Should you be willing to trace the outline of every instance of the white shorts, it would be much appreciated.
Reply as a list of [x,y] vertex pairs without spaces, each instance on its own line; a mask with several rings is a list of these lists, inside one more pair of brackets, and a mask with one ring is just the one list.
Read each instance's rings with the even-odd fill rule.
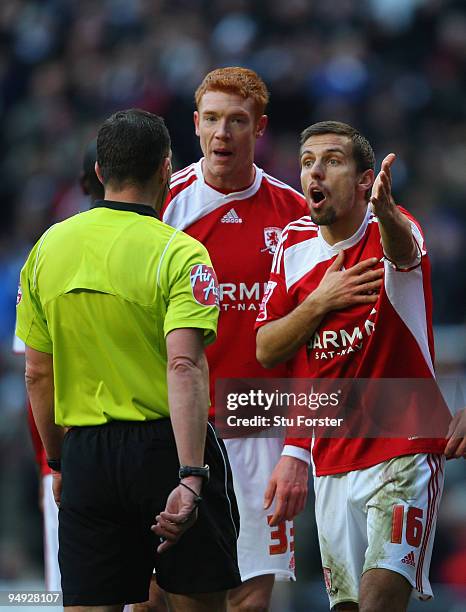
[[444,457],[437,455],[418,454],[409,456],[397,457],[369,468],[336,475],[314,477],[316,500],[316,517],[325,583],[331,607],[345,601],[358,602],[360,576],[369,569],[382,568],[391,570],[404,576],[413,587],[413,596],[423,600],[433,596],[428,577],[438,510],[444,482]]
[[50,473],[42,477],[42,493],[43,513],[44,535],[44,552],[45,580],[46,590],[53,591],[61,591],[61,578],[58,561],[58,508],[55,502],[52,491],[52,484],[53,478]]
[[251,438],[224,439],[233,473],[233,481],[240,514],[240,533],[238,541],[238,562],[242,581],[261,575],[274,574],[277,580],[295,580],[294,534],[293,521],[287,521],[276,527],[270,527],[267,519],[273,515],[274,502],[269,509],[263,510],[263,499],[272,471],[280,458],[283,447],[283,438]]

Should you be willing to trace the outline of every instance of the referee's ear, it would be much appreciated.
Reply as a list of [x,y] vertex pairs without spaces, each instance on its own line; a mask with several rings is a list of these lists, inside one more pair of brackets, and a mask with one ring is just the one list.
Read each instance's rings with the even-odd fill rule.
[[172,173],[171,152],[170,153],[167,157],[165,157],[162,163],[161,175],[163,182],[169,185]]
[[94,170],[95,168],[95,173],[101,184],[104,185],[104,183],[100,167],[97,161],[95,163]]

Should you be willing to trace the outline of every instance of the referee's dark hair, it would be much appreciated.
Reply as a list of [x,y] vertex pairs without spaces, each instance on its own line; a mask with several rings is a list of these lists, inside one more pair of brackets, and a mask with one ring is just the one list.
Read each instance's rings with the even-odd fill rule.
[[102,124],[97,137],[97,158],[104,185],[110,182],[117,185],[128,184],[142,185],[148,182],[161,165],[164,158],[169,155],[170,145],[170,136],[162,118],[149,112],[139,109],[130,109],[114,113]]

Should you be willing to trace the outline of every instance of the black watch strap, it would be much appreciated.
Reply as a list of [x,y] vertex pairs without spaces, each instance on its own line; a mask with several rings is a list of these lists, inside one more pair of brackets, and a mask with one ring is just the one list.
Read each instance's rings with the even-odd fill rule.
[[179,478],[180,480],[189,476],[196,476],[200,477],[204,479],[206,483],[209,481],[210,471],[209,467],[207,464],[203,467],[195,466],[189,466],[181,465],[179,471]]
[[61,472],[61,460],[59,459],[47,459],[47,464],[49,468],[56,472]]

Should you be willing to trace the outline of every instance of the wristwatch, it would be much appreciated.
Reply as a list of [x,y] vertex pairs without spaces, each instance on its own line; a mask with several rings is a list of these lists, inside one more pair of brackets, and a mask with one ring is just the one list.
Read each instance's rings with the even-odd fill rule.
[[198,467],[181,465],[179,469],[179,478],[180,480],[189,476],[197,476],[202,478],[206,483],[209,481],[210,473],[209,465],[206,464],[204,467]]

